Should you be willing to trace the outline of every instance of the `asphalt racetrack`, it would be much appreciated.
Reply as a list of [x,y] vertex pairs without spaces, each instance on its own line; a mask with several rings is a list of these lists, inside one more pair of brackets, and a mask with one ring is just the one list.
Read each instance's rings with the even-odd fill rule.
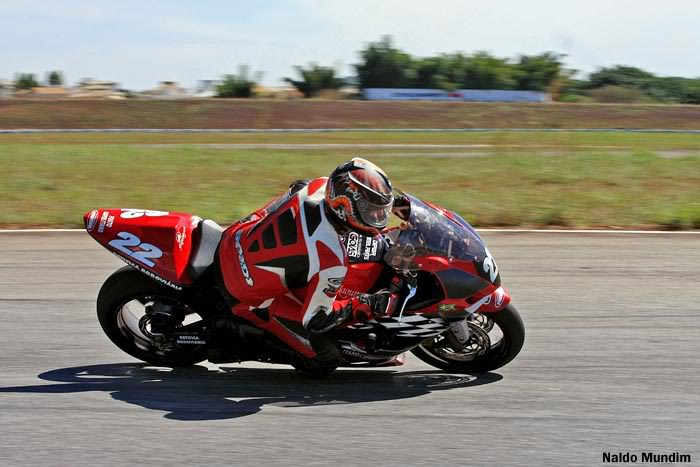
[[406,366],[390,369],[340,370],[326,381],[314,382],[298,377],[290,368],[251,364],[203,365],[177,371],[143,365],[114,347],[102,333],[95,315],[95,296],[106,276],[123,264],[83,233],[4,233],[0,237],[0,466],[124,465],[321,465],[423,465],[526,466],[603,465],[603,452],[671,454],[675,452],[692,455],[692,464],[700,463],[700,234],[649,234],[489,233],[484,235],[500,267],[503,279],[525,320],[528,338],[517,360],[490,375],[445,375],[410,356]]

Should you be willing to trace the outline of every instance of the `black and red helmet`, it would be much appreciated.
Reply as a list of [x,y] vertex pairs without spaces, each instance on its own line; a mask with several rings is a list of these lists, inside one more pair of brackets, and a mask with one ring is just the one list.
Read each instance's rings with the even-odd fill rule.
[[354,159],[337,167],[330,175],[326,186],[325,199],[328,207],[338,221],[350,229],[366,235],[376,235],[387,225],[393,202],[392,186],[390,181],[382,169],[369,161],[359,158]]

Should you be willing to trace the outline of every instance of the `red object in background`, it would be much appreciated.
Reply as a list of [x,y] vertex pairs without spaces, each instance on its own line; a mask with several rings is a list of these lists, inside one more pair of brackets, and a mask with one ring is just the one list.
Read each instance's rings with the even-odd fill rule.
[[145,272],[156,275],[155,279],[172,287],[190,285],[192,281],[187,270],[189,264],[195,230],[201,219],[190,214],[138,209],[96,209],[85,214],[84,219],[86,229],[96,241],[129,264]]

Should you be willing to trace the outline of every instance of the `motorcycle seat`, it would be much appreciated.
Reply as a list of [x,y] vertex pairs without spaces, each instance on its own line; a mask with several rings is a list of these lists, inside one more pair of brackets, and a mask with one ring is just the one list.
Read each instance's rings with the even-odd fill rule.
[[212,220],[207,219],[200,222],[198,226],[199,234],[199,239],[190,262],[190,277],[194,280],[201,276],[213,262],[224,229]]

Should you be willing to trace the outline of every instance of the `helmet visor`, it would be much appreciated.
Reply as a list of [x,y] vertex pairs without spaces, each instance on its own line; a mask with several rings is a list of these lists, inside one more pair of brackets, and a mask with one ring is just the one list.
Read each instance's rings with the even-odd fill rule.
[[359,200],[357,203],[358,212],[359,216],[366,224],[376,228],[383,229],[387,225],[392,206],[392,203],[379,205],[370,202],[366,200]]

